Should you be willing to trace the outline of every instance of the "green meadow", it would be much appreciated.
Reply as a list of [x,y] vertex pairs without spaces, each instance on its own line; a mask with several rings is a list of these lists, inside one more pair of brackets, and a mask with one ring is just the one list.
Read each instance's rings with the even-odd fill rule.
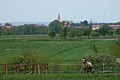
[[[15,56],[16,57],[21,54],[24,53],[30,53],[39,55],[43,59],[45,58],[48,64],[51,64],[56,62],[56,61],[60,62],[59,61],[64,64],[74,63],[76,62],[78,63],[84,57],[90,54],[92,54],[94,53],[90,47],[92,46],[90,45],[96,45],[97,48],[99,53],[105,53],[109,54],[109,47],[113,42],[115,40],[104,40],[92,39],[74,40],[60,40],[60,39],[56,37],[52,39],[46,35],[11,35],[7,36],[1,36],[0,39],[0,64],[4,64],[8,62],[6,61],[9,61],[11,56]],[[24,75],[24,73],[22,74],[18,74],[15,76],[13,72],[10,76],[5,76],[4,70],[0,75],[0,80],[118,80],[120,79],[119,74],[79,74],[74,73],[72,74],[51,74],[44,74],[36,75],[30,74]],[[67,69],[69,70],[68,67]]]
[[83,57],[94,53],[90,48],[90,46],[94,44],[98,49],[99,53],[108,53],[109,55],[109,51],[108,47],[112,44],[113,40],[96,40],[92,39],[86,40],[88,39],[84,40],[73,41],[65,40],[61,40],[56,38],[52,39],[46,35],[31,35],[27,36],[29,35],[18,36],[14,35],[16,36],[1,36],[0,39],[0,61],[1,65],[3,63],[4,65],[6,58],[8,58],[10,56],[16,56],[22,53],[28,52],[33,54],[37,54],[47,59],[48,61],[46,62],[50,63],[48,62],[53,62],[57,60],[61,60],[63,62],[67,61],[71,61],[78,60],[78,61],[83,58]]

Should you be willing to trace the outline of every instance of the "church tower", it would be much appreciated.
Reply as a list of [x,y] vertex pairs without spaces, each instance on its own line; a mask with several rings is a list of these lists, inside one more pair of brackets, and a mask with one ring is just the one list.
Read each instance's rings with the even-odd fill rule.
[[60,21],[61,20],[60,15],[59,13],[58,16],[57,20]]

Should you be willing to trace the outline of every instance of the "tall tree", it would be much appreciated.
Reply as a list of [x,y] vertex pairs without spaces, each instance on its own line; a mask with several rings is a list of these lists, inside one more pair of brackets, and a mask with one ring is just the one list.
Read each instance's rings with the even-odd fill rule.
[[100,36],[100,32],[98,30],[94,30],[91,32],[91,36],[95,37],[99,37]]
[[5,23],[5,26],[12,26],[12,24],[10,23]]
[[60,22],[57,20],[55,20],[51,22],[50,23],[49,25],[51,32],[59,33],[60,31],[61,25],[60,27]]
[[109,36],[109,31],[112,31],[112,27],[108,26],[110,25],[104,24],[104,26],[103,24],[99,30],[101,35],[105,36],[107,33]]
[[118,35],[120,35],[120,28],[119,28],[114,32]]
[[91,29],[89,28],[85,28],[84,27],[83,32],[85,36],[89,36],[91,32]]
[[61,29],[60,30],[60,36],[62,39],[66,39],[67,33],[69,22],[67,21],[64,21],[60,22]]
[[88,25],[89,25],[87,20],[84,21],[79,24],[82,26],[88,27]]

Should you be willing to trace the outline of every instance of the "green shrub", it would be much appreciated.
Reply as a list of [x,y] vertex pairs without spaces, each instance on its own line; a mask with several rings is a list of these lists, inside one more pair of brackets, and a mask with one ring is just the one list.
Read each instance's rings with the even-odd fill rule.
[[91,34],[91,36],[95,37],[99,37],[100,35],[101,34],[97,31],[92,31]]
[[54,32],[50,32],[49,35],[51,38],[55,37],[56,35],[56,33]]
[[114,63],[115,65],[115,57],[108,54],[98,53],[93,53],[95,54],[90,54],[87,56],[88,60],[92,62],[94,64],[99,65],[104,63],[105,64],[113,64]]

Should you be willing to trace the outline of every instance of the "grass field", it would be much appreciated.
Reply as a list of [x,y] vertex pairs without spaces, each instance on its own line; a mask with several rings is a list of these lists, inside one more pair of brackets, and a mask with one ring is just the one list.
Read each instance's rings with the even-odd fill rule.
[[17,75],[15,76],[11,75],[13,76],[4,77],[0,77],[0,80],[120,80],[120,74],[103,74],[105,75],[101,74],[88,74],[90,75],[86,74],[50,74],[46,75]]
[[[0,39],[0,63],[5,63],[5,58],[8,58],[8,56],[15,55],[20,55],[18,54],[26,52],[38,54],[47,58],[48,62],[53,61],[60,60],[64,62],[67,61],[78,60],[78,61],[83,57],[89,54],[92,54],[93,52],[90,48],[91,45],[94,44],[98,47],[99,51],[99,52],[104,53],[108,53],[109,49],[108,51],[108,45],[109,47],[111,43],[112,44],[113,41],[111,40],[89,40],[73,41],[68,41],[58,40],[58,41],[54,39],[55,40],[50,40],[50,38],[44,35],[42,35],[42,37],[39,35],[32,35],[28,36],[1,36]],[[43,36],[44,40],[41,40]]]
[[[52,39],[46,35],[20,35],[22,36],[14,35],[12,35],[7,36],[1,36],[0,39],[0,64],[4,64],[8,62],[6,61],[10,59],[8,58],[11,56],[17,56],[21,54],[22,53],[28,52],[33,54],[37,54],[47,59],[47,63],[52,63],[58,60],[62,62],[63,63],[68,63],[66,64],[78,62],[85,56],[90,55],[88,54],[93,54],[93,52],[90,48],[91,45],[95,44],[98,49],[99,53],[105,53],[109,54],[109,50],[108,47],[112,44],[114,40],[92,40],[94,39],[85,40],[71,41],[61,40],[57,38]],[[25,75],[21,74],[15,76],[12,74],[6,77],[5,74],[1,73],[0,76],[0,80],[120,80],[120,74],[79,74],[81,73],[75,74],[63,74],[65,73],[57,74],[52,74],[44,75],[46,74],[38,75],[33,75],[29,74]]]

